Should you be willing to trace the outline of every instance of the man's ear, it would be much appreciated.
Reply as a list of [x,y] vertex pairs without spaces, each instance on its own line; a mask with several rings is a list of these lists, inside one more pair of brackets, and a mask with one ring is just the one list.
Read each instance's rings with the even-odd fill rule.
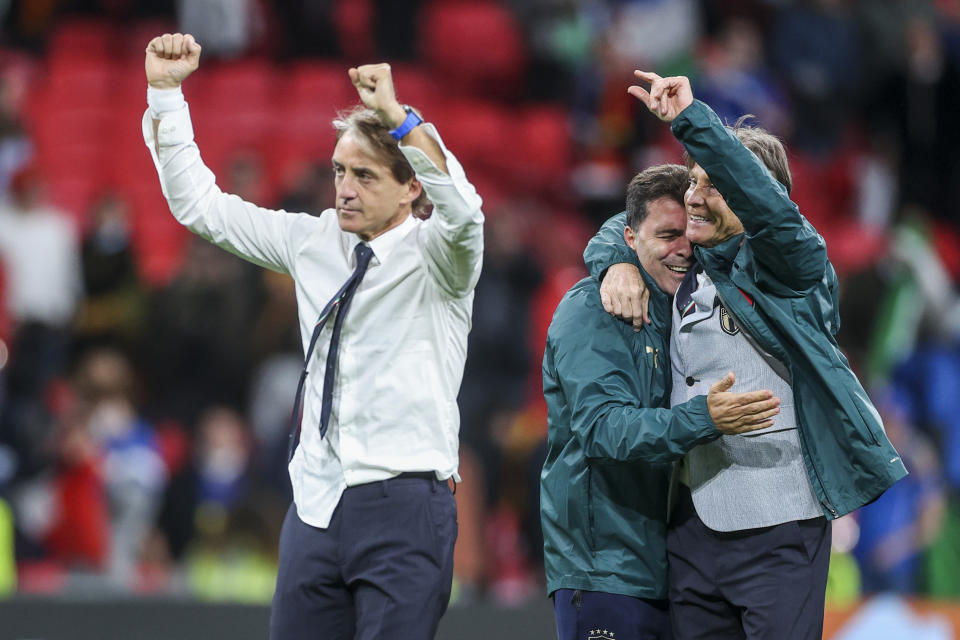
[[407,192],[402,199],[402,204],[413,204],[422,193],[422,185],[417,179],[411,178],[407,185]]
[[627,245],[632,249],[636,250],[636,234],[632,228],[627,224],[624,229],[624,239]]

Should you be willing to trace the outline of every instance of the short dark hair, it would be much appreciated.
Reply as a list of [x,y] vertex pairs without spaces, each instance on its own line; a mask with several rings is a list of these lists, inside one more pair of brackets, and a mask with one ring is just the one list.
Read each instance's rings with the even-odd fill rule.
[[668,197],[678,202],[682,207],[684,194],[689,184],[689,172],[687,168],[681,165],[673,164],[651,166],[635,176],[628,185],[626,192],[627,225],[636,232],[649,213],[648,204],[663,197]]
[[[362,105],[358,105],[348,110],[339,112],[331,124],[336,132],[336,140],[339,141],[345,133],[350,132],[359,143],[367,147],[368,151],[389,167],[394,178],[401,183],[406,183],[415,177],[414,170],[400,150],[397,141],[389,134],[389,130],[380,120],[375,111]],[[427,192],[423,191],[412,204],[413,214],[423,214],[428,206]]]
[[[792,190],[792,180],[786,151],[780,139],[763,128],[745,124],[747,120],[756,117],[750,114],[741,117],[731,126],[727,126],[727,129],[737,136],[741,143],[757,157],[767,168],[773,176],[777,180],[786,188],[788,195]],[[695,162],[685,151],[684,160],[688,168],[692,168]]]

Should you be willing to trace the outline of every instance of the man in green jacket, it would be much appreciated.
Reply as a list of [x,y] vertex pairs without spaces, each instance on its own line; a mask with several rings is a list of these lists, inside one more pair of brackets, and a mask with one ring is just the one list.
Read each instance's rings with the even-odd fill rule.
[[[773,427],[747,435],[723,437],[694,447],[679,465],[677,497],[667,534],[671,612],[676,638],[821,638],[824,598],[830,549],[830,521],[870,502],[907,473],[901,459],[886,437],[881,420],[833,337],[839,326],[836,277],[823,240],[789,198],[791,182],[785,151],[777,138],[750,126],[726,129],[708,106],[694,100],[688,79],[637,71],[635,76],[651,85],[649,90],[634,85],[627,90],[666,122],[686,149],[691,176],[685,196],[687,229],[696,261],[676,293],[670,342],[673,404],[695,395],[714,372],[733,369],[741,382],[773,389],[784,401]],[[613,241],[624,222],[613,218],[588,247],[585,257],[594,276],[611,271],[605,282],[605,300],[624,296],[621,288],[606,285],[628,281],[622,263],[637,262],[627,247]]]
[[649,289],[652,323],[636,331],[603,312],[596,280],[586,277],[570,290],[559,305],[549,329],[543,368],[544,391],[549,413],[548,453],[541,478],[541,506],[548,594],[553,595],[560,640],[584,640],[589,637],[624,640],[672,637],[666,603],[667,575],[665,540],[670,463],[698,444],[714,440],[720,436],[769,427],[780,403],[768,390],[737,395],[726,390],[735,382],[732,375],[725,376],[703,395],[667,410],[670,388],[668,343],[670,300],[692,262],[691,246],[684,236],[686,222],[682,202],[689,175],[683,166],[665,165],[648,169],[635,177],[627,189],[628,224],[622,236],[639,261]]

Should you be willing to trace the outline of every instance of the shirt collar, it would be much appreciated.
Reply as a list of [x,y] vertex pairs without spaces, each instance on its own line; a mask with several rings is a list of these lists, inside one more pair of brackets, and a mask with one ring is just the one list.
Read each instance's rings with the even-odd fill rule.
[[[374,253],[372,260],[373,264],[381,264],[412,228],[416,226],[418,221],[411,213],[402,223],[378,236],[367,243]],[[362,240],[354,234],[348,234],[348,256],[353,254],[356,246]]]

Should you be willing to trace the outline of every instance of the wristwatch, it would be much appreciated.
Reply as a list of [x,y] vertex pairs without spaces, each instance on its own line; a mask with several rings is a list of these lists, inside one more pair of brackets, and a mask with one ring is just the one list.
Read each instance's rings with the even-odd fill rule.
[[407,114],[405,120],[396,128],[388,132],[395,139],[399,141],[417,126],[421,124],[424,121],[414,112],[413,108],[408,105],[402,105],[404,110]]

